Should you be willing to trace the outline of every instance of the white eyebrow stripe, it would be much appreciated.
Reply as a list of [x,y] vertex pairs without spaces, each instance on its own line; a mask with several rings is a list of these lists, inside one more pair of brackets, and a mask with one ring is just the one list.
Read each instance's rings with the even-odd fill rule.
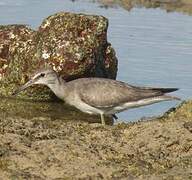
[[52,72],[46,72],[48,73],[44,72],[38,72],[40,73],[35,74],[32,79],[40,78],[41,77],[41,73],[42,74],[48,75],[54,73]]

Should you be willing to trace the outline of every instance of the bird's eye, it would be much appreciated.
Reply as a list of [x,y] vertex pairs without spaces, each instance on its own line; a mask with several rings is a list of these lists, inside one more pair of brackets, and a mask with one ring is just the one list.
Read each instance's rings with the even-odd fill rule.
[[45,76],[45,73],[41,73],[40,76],[43,77]]

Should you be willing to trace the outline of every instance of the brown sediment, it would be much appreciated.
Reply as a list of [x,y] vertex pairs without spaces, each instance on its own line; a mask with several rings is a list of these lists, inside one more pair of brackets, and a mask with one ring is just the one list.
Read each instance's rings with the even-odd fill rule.
[[[191,132],[192,122],[192,100],[182,104],[178,107],[167,112],[163,117],[149,121],[144,121],[127,124],[123,123],[112,126],[104,126],[92,123],[90,124],[78,120],[83,118],[82,114],[76,115],[76,121],[66,121],[67,116],[63,119],[58,117],[52,118],[42,113],[38,116],[29,118],[25,117],[12,116],[11,113],[3,115],[1,110],[0,123],[0,170],[1,178],[8,179],[64,179],[77,178],[88,179],[133,179],[137,178],[142,179],[191,179],[192,159],[192,136]],[[45,108],[40,108],[42,112],[46,113]],[[14,106],[9,103],[9,108]]]

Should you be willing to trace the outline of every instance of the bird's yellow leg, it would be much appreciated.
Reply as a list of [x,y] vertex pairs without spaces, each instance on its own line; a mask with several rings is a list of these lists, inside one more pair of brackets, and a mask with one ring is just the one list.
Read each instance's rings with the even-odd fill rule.
[[101,114],[101,121],[102,125],[105,125],[105,121],[104,116],[105,115]]

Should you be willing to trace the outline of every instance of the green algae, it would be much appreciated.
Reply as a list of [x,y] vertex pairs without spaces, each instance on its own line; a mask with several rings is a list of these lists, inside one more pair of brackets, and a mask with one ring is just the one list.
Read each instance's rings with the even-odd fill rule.
[[[0,106],[0,116],[5,118],[9,117],[16,118],[23,118],[27,119],[42,118],[43,120],[48,119],[48,120],[44,122],[52,123],[50,121],[58,120],[67,121],[77,121],[76,118],[77,116],[78,118],[79,116],[78,121],[83,121],[92,123],[96,122],[100,123],[100,117],[98,116],[91,116],[87,114],[81,112],[75,108],[65,104],[63,101],[58,100],[58,99],[54,101],[38,100],[34,101],[34,97],[31,99],[27,98],[27,99],[18,98],[12,97],[14,98],[9,98],[1,97]],[[113,123],[111,119],[109,117],[108,121],[109,125]]]

